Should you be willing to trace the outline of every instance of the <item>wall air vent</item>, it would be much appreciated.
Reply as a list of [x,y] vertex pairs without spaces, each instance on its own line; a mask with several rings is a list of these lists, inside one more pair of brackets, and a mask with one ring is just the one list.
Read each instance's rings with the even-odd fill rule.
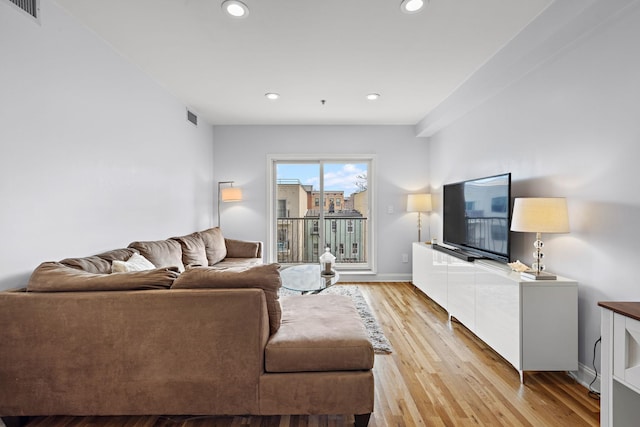
[[40,0],[4,0],[8,3],[13,5],[29,15],[36,20],[39,20],[40,10]]
[[187,111],[187,120],[196,126],[197,126],[198,118],[194,113],[188,110]]

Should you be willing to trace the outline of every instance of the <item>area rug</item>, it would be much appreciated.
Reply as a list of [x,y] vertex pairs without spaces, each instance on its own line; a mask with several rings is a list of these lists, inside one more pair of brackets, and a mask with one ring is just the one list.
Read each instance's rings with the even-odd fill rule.
[[[325,294],[343,295],[348,296],[353,300],[357,310],[364,323],[375,353],[378,354],[388,354],[392,353],[392,348],[388,340],[384,334],[378,322],[367,303],[357,285],[335,285],[321,292],[320,295]],[[281,287],[280,292],[280,296],[300,295],[300,292],[292,291]],[[313,297],[313,293],[305,296]]]

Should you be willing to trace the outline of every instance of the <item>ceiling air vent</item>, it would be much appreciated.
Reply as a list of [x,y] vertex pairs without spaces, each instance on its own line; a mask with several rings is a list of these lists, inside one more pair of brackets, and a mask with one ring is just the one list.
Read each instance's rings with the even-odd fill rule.
[[40,0],[5,0],[6,2],[11,4],[30,15],[33,18],[37,20],[39,19],[40,5]]
[[196,126],[197,126],[198,117],[193,113],[191,111],[187,110],[187,120]]

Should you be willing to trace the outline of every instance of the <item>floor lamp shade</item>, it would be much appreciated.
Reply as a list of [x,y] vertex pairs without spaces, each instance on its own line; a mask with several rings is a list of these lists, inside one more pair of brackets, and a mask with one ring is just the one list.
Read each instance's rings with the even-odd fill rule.
[[236,187],[221,188],[221,200],[224,202],[236,202],[242,200],[242,192],[240,188]]
[[432,202],[430,194],[409,194],[407,200],[407,212],[430,212],[432,209]]
[[[242,200],[242,193],[241,189],[237,187],[233,187],[234,181],[219,181],[218,184],[218,198],[217,202],[218,224],[219,228],[221,224],[220,215],[220,206],[221,202],[237,202]],[[227,187],[222,187],[225,185],[230,185]]]

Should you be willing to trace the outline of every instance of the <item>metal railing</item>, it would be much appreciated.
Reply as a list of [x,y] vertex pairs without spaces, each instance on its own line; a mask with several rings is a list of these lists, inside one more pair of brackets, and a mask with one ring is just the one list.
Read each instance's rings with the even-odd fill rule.
[[[322,221],[316,217],[290,218],[277,218],[277,247],[279,263],[316,263],[326,247],[330,248],[331,252],[336,258],[336,263],[368,263],[367,245],[368,241],[367,224],[367,219],[360,216],[354,217],[341,216],[339,217],[327,217]],[[325,242],[320,242],[320,232],[323,227]]]

